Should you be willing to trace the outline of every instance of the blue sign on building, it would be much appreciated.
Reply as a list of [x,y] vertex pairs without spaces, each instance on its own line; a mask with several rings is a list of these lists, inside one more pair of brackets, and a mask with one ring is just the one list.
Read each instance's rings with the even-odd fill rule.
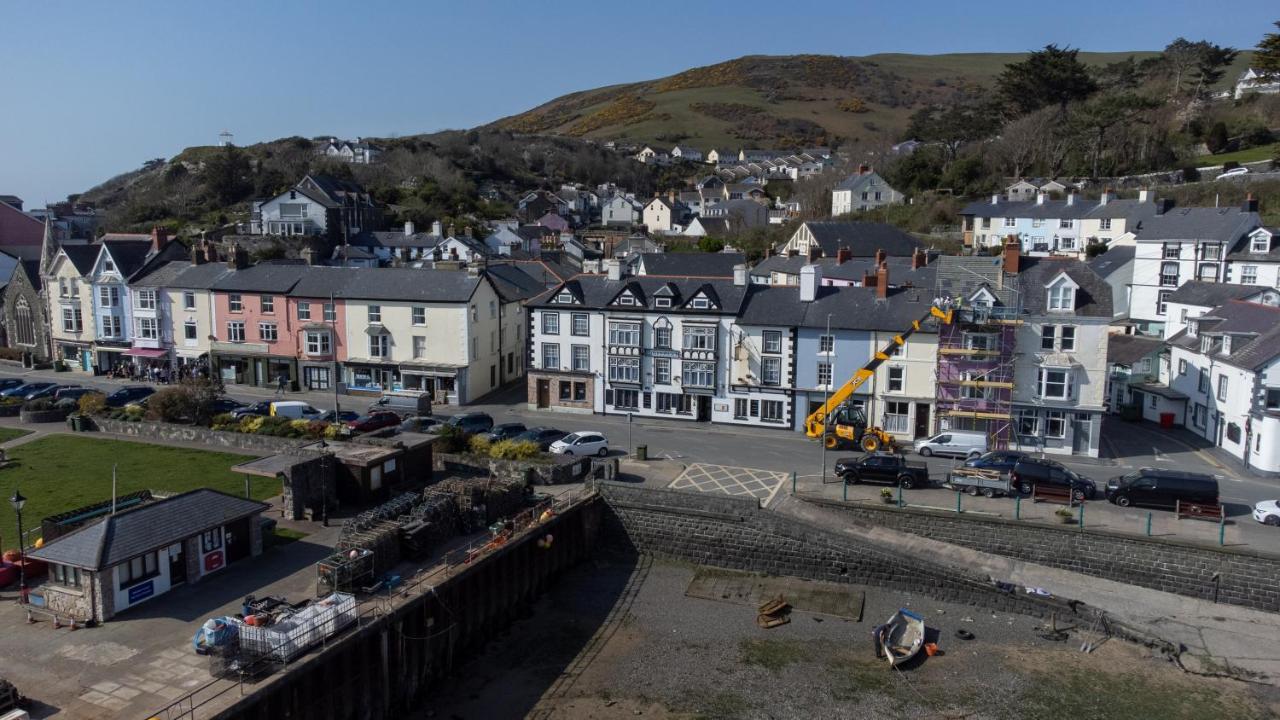
[[134,604],[154,595],[154,580],[149,580],[129,588],[128,593],[128,600],[129,604]]

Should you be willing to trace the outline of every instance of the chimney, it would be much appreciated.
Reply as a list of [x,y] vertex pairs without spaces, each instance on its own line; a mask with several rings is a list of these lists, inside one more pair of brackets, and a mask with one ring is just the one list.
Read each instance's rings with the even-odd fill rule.
[[431,230],[431,234],[437,237],[442,236],[443,230],[442,223],[438,220],[432,221]]
[[405,237],[410,237],[414,235],[416,230],[415,225],[413,221],[406,221],[404,224],[404,229],[403,233]]
[[1162,215],[1168,212],[1173,206],[1173,200],[1166,198],[1164,199],[1156,200],[1156,215]]
[[210,241],[206,241],[204,244],[204,252],[206,262],[215,263],[220,261],[217,243]]
[[227,262],[227,268],[234,270],[241,270],[249,267],[249,255],[247,251],[236,242],[232,247]]
[[886,262],[887,254],[885,250],[881,248],[876,250],[874,257],[874,267],[878,267]]
[[1067,201],[1067,206],[1074,206],[1076,198],[1076,193],[1074,189],[1073,189],[1068,192]]
[[468,265],[466,269],[468,276],[477,277],[481,275],[486,265],[482,264],[473,263]]
[[472,235],[471,226],[467,225],[464,228],[463,237],[469,238],[473,236]]
[[1242,211],[1256,213],[1259,211],[1259,201],[1253,197],[1252,192],[1248,193],[1246,198],[1242,205]]
[[1111,198],[1110,188],[1105,188],[1101,194],[1099,200],[1099,205],[1104,206],[1108,204]]
[[165,227],[155,226],[151,232],[151,244],[152,252],[158,252],[164,248],[169,239],[167,231]]
[[668,191],[668,200],[673,204],[675,203],[677,194],[676,195],[676,190],[672,189]]
[[455,231],[454,225],[451,224],[448,228],[448,237],[454,237],[454,229]]
[[991,196],[991,205],[998,205],[1000,200],[1000,196],[998,193]]
[[789,257],[795,257],[799,255],[799,251],[793,248],[788,250],[787,255]]
[[1041,192],[1037,192],[1036,197],[1036,205],[1038,206],[1043,205],[1047,197],[1047,193]]
[[316,263],[316,251],[312,246],[307,246],[302,249],[299,254],[302,260],[309,266],[314,266]]
[[801,302],[813,302],[816,298],[818,289],[821,285],[822,276],[821,267],[817,265],[810,264],[802,267],[800,273],[799,297]]
[[622,274],[621,262],[617,259],[608,259],[604,261],[604,267],[608,281],[617,281],[621,280]]
[[192,265],[199,265],[204,264],[207,260],[201,243],[193,243],[190,252],[191,261]]
[[860,164],[857,169],[857,174],[861,176],[871,173],[871,168],[864,164]]
[[869,288],[874,288],[877,284],[877,275],[874,268],[864,274],[862,280],[862,287]]
[[888,295],[889,285],[889,270],[887,262],[882,262],[877,270],[876,289],[877,298],[882,299],[886,299]]
[[748,283],[748,270],[746,264],[738,264],[733,267],[733,281],[735,286],[740,287],[745,287]]
[[1005,273],[1016,274],[1019,272],[1020,248],[1020,242],[1013,236],[1009,236],[1003,248],[1003,269]]
[[912,255],[912,262],[911,266],[913,270],[923,267],[927,264],[928,260],[927,254],[920,248],[917,248]]
[[837,265],[842,265],[853,257],[851,251],[848,247],[840,247],[837,251]]
[[1149,188],[1140,188],[1138,195],[1138,201],[1142,203],[1148,202],[1152,200],[1151,196],[1151,192]]
[[810,263],[813,263],[823,256],[821,247],[817,245],[813,245],[808,247],[807,258]]

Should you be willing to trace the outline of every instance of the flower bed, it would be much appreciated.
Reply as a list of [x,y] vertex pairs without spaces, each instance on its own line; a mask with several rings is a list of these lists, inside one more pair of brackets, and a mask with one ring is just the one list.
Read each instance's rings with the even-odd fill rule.
[[237,419],[229,413],[219,415],[213,418],[210,428],[217,431],[288,438],[333,440],[338,438],[342,429],[340,425],[331,423],[298,419],[294,420],[280,417],[248,416]]

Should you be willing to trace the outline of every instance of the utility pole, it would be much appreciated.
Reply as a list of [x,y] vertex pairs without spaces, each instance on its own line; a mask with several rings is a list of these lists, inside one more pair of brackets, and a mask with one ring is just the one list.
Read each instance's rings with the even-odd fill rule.
[[337,358],[336,346],[338,341],[337,334],[337,325],[336,321],[337,313],[334,293],[331,290],[329,302],[329,307],[333,314],[330,322],[331,328],[331,349],[333,360],[333,373],[332,384],[334,395],[334,419],[335,423],[339,421],[340,404],[339,399],[339,364]]
[[834,357],[835,359],[834,339],[831,335],[830,323],[832,314],[828,313],[826,317],[826,328],[824,338],[831,338],[831,347],[827,355],[827,359],[830,373],[826,383],[826,397],[824,403],[827,412],[823,420],[823,433],[820,441],[822,466],[821,481],[825,486],[826,481],[827,453],[827,437],[830,432],[830,421],[833,413],[829,405],[831,390],[834,381],[835,373]]

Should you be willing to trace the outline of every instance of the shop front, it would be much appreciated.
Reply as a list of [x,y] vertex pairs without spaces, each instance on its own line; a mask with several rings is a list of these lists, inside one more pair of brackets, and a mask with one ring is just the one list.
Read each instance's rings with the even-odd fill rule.
[[162,382],[167,381],[172,370],[168,350],[160,348],[138,347],[132,347],[124,352],[123,356],[129,360],[131,376]]
[[345,382],[349,392],[375,394],[386,391],[403,389],[401,385],[401,376],[399,366],[395,364],[366,359],[353,359],[345,362]]
[[287,390],[298,390],[298,364],[295,358],[268,354],[268,344],[244,343],[215,343],[213,351],[213,370],[224,383],[276,388],[283,382]]
[[94,354],[90,345],[86,343],[59,340],[55,339],[56,351],[55,355],[56,359],[64,361],[70,369],[86,372],[94,372]]
[[129,344],[124,342],[98,341],[95,345],[93,351],[97,374],[107,374],[124,376],[128,374],[131,366],[131,359],[127,358],[125,354],[130,348]]
[[404,363],[399,366],[400,376],[400,386],[395,389],[428,393],[435,404],[460,404],[458,399],[460,389],[465,396],[465,367]]

